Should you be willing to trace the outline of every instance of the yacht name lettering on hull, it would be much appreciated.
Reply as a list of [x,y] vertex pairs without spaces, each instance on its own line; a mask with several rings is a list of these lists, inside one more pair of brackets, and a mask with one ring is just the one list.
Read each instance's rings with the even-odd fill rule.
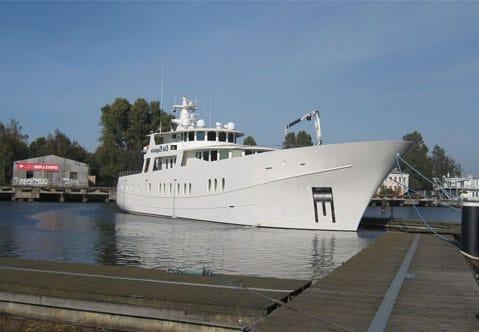
[[160,145],[159,147],[151,149],[151,153],[155,153],[166,152],[169,150],[169,146],[167,145]]

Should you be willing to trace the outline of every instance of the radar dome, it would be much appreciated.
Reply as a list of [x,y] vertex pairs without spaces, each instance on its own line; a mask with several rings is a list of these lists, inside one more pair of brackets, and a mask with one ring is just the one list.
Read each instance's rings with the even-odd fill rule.
[[227,129],[231,130],[235,130],[235,123],[233,122],[229,122],[227,125]]
[[196,127],[203,128],[205,127],[205,121],[203,119],[199,119],[196,124],[198,126]]

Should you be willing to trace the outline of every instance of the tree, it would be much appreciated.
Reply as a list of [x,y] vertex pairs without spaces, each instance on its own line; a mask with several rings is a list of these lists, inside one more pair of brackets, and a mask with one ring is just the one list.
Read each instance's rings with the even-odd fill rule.
[[27,142],[28,136],[22,133],[22,127],[17,121],[12,119],[7,125],[0,122],[0,183],[3,184],[10,183],[12,176],[13,161],[26,159],[28,152]]
[[30,158],[51,154],[70,159],[82,162],[88,162],[90,155],[87,150],[76,141],[73,141],[58,129],[56,129],[53,134],[49,134],[45,137],[39,137],[30,143],[28,150],[28,154]]
[[243,144],[246,145],[252,146],[256,146],[257,144],[254,138],[255,137],[249,136],[248,136],[243,140]]
[[[414,144],[409,151],[404,155],[404,159],[411,165],[415,167],[421,173],[428,178],[431,178],[432,174],[432,165],[431,160],[428,155],[429,150],[423,139],[422,135],[417,131],[412,132],[403,136],[403,140],[412,142]],[[411,173],[410,182],[410,186],[417,190],[431,189],[432,188],[431,184],[420,176],[415,176]]]
[[443,176],[447,176],[448,174],[453,177],[456,176],[460,176],[462,172],[460,165],[455,162],[455,160],[447,156],[445,150],[441,146],[435,145],[433,149],[431,157],[432,167],[432,176],[436,178],[440,178]]
[[283,142],[283,149],[286,149],[296,147],[302,147],[309,146],[313,145],[312,138],[308,133],[303,130],[300,130],[297,135],[293,132],[287,134]]
[[312,138],[310,135],[303,130],[299,131],[296,137],[296,146],[300,147],[311,146],[313,145]]
[[285,137],[283,143],[283,149],[285,149],[292,148],[296,146],[296,136],[294,132],[289,132]]
[[148,143],[148,139],[147,135],[154,132],[158,132],[161,126],[161,131],[169,131],[173,117],[162,110],[158,101],[147,102],[144,98],[139,98],[131,105],[127,99],[121,98],[117,98],[111,105],[107,104],[101,109],[101,115],[100,124],[102,128],[100,139],[100,145],[95,152],[95,164],[102,166],[98,170],[99,177],[98,182],[103,185],[114,185],[118,176],[121,171],[141,169],[142,161],[141,149]]

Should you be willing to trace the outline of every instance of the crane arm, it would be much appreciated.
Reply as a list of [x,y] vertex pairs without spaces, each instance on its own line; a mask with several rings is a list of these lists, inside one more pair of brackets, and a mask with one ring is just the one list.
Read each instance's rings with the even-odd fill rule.
[[322,144],[321,136],[320,115],[319,110],[314,110],[291,122],[286,126],[285,131],[285,137],[288,133],[288,129],[305,120],[309,121],[313,119],[314,119],[314,124],[316,132],[317,144],[320,145]]

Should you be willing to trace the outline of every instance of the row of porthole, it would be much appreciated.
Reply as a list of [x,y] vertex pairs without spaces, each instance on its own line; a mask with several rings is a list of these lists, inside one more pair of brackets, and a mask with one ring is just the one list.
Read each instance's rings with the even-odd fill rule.
[[[157,193],[161,195],[191,195],[192,191],[192,184],[190,183],[176,183],[176,192],[174,192],[174,184],[172,183],[159,183],[157,189]],[[151,182],[148,187],[149,194],[151,191]]]
[[217,192],[219,189],[221,192],[225,190],[225,179],[223,178],[221,179],[221,183],[219,188],[219,179],[215,179],[217,178],[213,179],[208,179],[207,191],[210,192]]
[[138,193],[140,189],[140,187],[139,186],[127,185],[122,185],[121,190],[124,191],[135,191],[135,188]]

